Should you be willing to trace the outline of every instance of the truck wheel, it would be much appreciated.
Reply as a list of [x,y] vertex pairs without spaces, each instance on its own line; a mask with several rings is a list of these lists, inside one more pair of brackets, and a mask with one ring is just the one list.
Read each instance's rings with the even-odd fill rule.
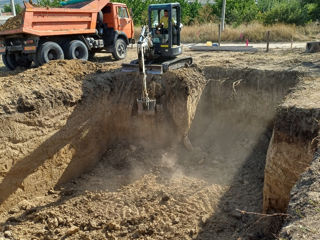
[[2,60],[5,66],[10,70],[15,70],[15,69],[17,66],[18,65],[11,63],[14,62],[9,60],[8,62],[8,58],[12,58],[12,56],[11,56],[12,54],[3,54],[2,56]]
[[87,47],[82,41],[78,40],[74,40],[70,42],[67,47],[67,52],[66,54],[68,59],[75,59],[88,60],[89,56],[88,48]]
[[89,53],[88,60],[93,61],[95,56],[96,52],[95,52],[91,50]]
[[127,53],[127,45],[125,41],[123,39],[119,38],[118,38],[115,43],[114,45],[114,49],[112,53],[113,57],[117,60],[124,59],[126,57]]
[[39,65],[42,65],[49,62],[51,60],[65,59],[64,58],[64,54],[62,49],[58,44],[54,42],[49,41],[44,43],[40,46],[40,47],[37,54],[37,61]]
[[11,70],[15,70],[18,66],[27,68],[31,67],[32,61],[33,60],[29,60],[27,56],[19,54],[7,54],[9,53],[2,55],[2,58],[3,62],[7,68]]

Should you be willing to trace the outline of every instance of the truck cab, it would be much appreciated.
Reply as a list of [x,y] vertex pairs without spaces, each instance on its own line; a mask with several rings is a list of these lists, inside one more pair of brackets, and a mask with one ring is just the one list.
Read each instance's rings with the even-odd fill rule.
[[[104,32],[104,41],[108,47],[108,51],[113,53],[114,58],[121,59],[125,57],[125,49],[127,44],[134,42],[134,26],[133,21],[126,5],[121,3],[109,3],[101,10],[102,14],[102,21],[103,23],[100,30]],[[115,50],[117,51],[114,53],[112,52]],[[115,49],[112,48],[115,47]]]
[[16,27],[15,29],[5,28],[0,32],[0,52],[4,63],[9,69],[14,70],[17,66],[30,67],[33,63],[37,66],[45,64],[51,60],[62,59],[78,59],[87,60],[98,52],[110,52],[116,60],[123,59],[126,57],[127,45],[134,42],[134,24],[126,5],[121,3],[111,3],[110,0],[94,0],[90,1],[76,0],[71,0],[60,3],[63,5],[58,8],[52,8],[36,7],[25,1],[25,10],[21,16],[21,25]]

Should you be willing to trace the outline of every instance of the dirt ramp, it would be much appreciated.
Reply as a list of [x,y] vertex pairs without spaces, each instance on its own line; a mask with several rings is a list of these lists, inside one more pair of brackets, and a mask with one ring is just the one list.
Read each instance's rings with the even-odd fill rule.
[[[1,206],[5,209],[22,200],[38,194],[42,194],[57,185],[65,182],[92,168],[101,157],[107,146],[115,141],[126,139],[134,142],[138,140],[150,144],[171,144],[180,140],[187,131],[195,109],[191,104],[196,104],[202,89],[197,87],[195,93],[190,86],[191,93],[185,94],[185,84],[192,82],[187,74],[182,75],[179,71],[163,75],[173,81],[168,84],[170,90],[162,83],[161,78],[156,78],[150,81],[150,91],[164,107],[163,112],[158,114],[154,117],[141,117],[136,114],[136,100],[140,95],[140,81],[138,76],[134,74],[129,75],[119,72],[115,72],[107,65],[76,61],[56,61],[43,66],[37,69],[31,69],[12,77],[4,78],[1,82],[1,106],[0,110],[1,138],[0,150],[1,154],[0,176]],[[179,118],[169,111],[170,107],[174,109],[192,110],[184,114],[184,119]],[[186,69],[196,75],[200,79],[202,75],[191,69]],[[158,83],[158,88],[151,87]],[[172,138],[173,135],[181,137]]]

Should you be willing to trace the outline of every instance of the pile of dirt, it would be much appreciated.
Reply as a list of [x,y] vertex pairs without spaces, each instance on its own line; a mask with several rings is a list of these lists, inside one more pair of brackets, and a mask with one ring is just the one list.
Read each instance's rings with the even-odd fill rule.
[[23,201],[10,211],[7,216],[2,216],[2,220],[1,229],[4,233],[4,237],[11,236],[18,239],[22,236],[27,239],[39,238],[44,239],[149,239],[193,239],[200,231],[199,225],[203,224],[214,212],[222,194],[227,189],[217,185],[213,185],[201,180],[184,176],[177,168],[174,155],[170,150],[147,149],[140,145],[133,145],[121,143],[114,146],[107,150],[103,158],[92,172],[84,175],[61,188],[57,191],[49,191],[47,196],[29,201]]
[[21,27],[23,22],[24,11],[21,12],[15,16],[8,19],[4,24],[0,26],[0,31],[4,31],[17,29]]
[[83,78],[88,75],[101,72],[110,71],[113,67],[107,64],[96,63],[73,60],[61,60],[57,61],[53,61],[41,67],[27,70],[16,75],[5,77],[2,78],[0,84],[0,116],[6,114],[12,114],[18,112],[35,112],[39,113],[40,109],[48,110],[57,105],[73,105],[80,100],[83,93]]

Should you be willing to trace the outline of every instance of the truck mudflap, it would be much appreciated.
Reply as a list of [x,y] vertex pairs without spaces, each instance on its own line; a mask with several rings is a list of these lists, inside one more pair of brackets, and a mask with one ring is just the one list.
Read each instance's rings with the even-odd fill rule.
[[12,53],[16,53],[31,54],[37,52],[38,38],[6,38],[8,39],[4,39],[0,40],[0,54]]
[[[190,66],[192,63],[192,57],[188,56],[186,57],[181,57],[166,61],[159,64],[145,64],[146,72],[148,74],[162,74],[167,71],[181,68]],[[139,72],[139,65],[137,60],[133,60],[130,64],[125,64],[127,63],[122,64],[122,71],[125,72]]]
[[6,52],[6,46],[5,46],[3,41],[1,39],[0,42],[0,55],[3,54],[7,53]]

